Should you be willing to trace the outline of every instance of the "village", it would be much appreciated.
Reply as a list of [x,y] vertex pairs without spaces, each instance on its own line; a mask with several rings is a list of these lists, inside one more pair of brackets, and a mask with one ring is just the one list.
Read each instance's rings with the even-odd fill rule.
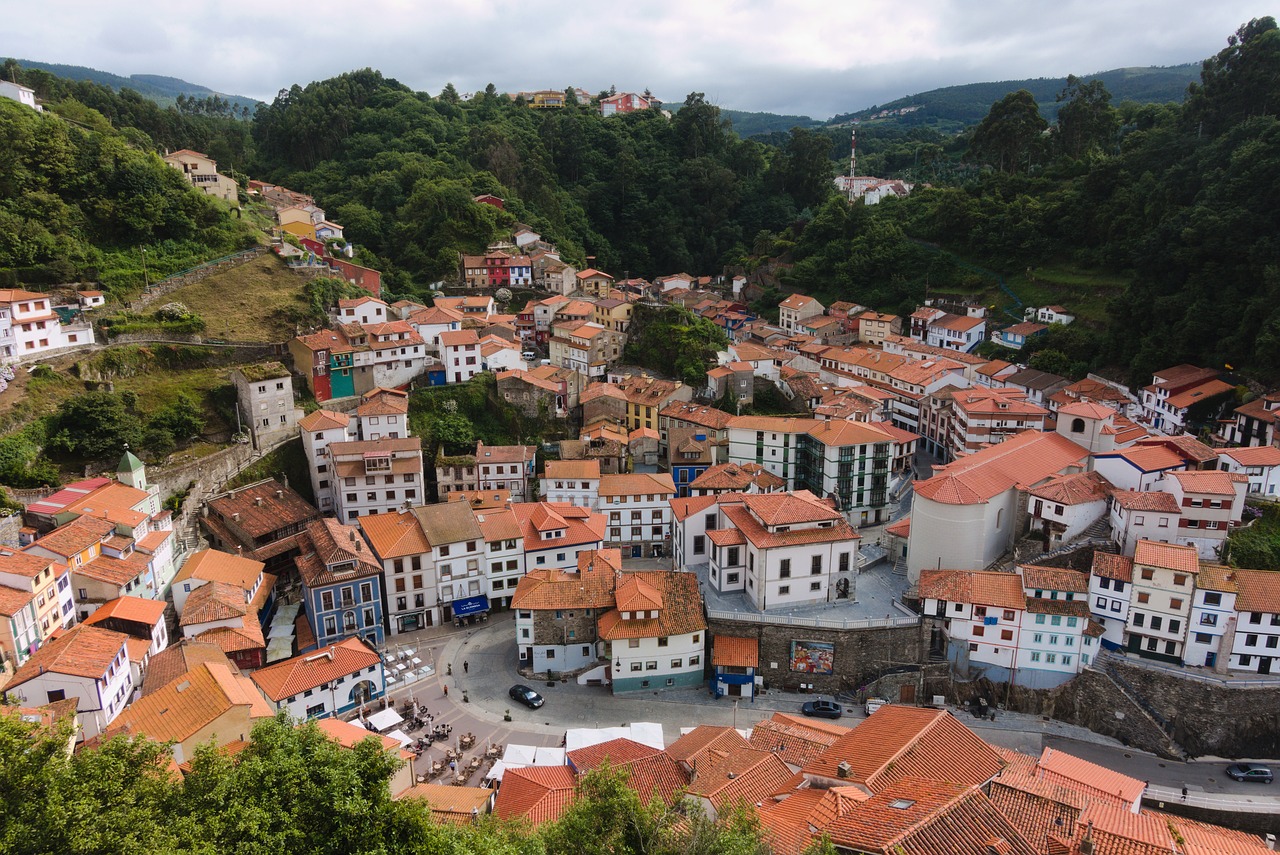
[[[566,264],[554,245],[524,225],[480,255],[467,255],[430,303],[383,299],[379,272],[354,264],[341,229],[309,196],[254,180],[249,191],[276,210],[275,253],[293,270],[340,279],[366,292],[330,305],[329,325],[280,342],[279,358],[232,368],[238,412],[254,450],[300,439],[314,503],[277,478],[212,492],[189,519],[176,519],[139,457],[126,451],[114,472],[65,483],[28,503],[0,555],[0,689],[24,715],[74,722],[75,743],[90,746],[119,735],[170,742],[175,775],[209,741],[233,756],[257,721],[284,712],[351,748],[372,731],[404,764],[391,785],[397,798],[423,798],[443,821],[473,822],[480,813],[547,823],[571,802],[578,777],[608,761],[647,799],[694,798],[711,817],[739,801],[753,806],[776,852],[799,853],[821,837],[862,852],[904,841],[982,839],[996,852],[1065,852],[1073,842],[1198,838],[1206,851],[1267,851],[1258,836],[1152,811],[1149,782],[1049,747],[1031,754],[985,742],[956,712],[1015,713],[1012,694],[1055,691],[1083,679],[1105,679],[1117,702],[1109,737],[1179,761],[1187,757],[1174,711],[1121,675],[1144,671],[1172,681],[1214,680],[1243,694],[1280,689],[1280,578],[1268,568],[1229,567],[1223,550],[1280,484],[1279,393],[1234,408],[1226,372],[1185,364],[1159,371],[1139,390],[1096,375],[1074,381],[1012,362],[1029,339],[1075,319],[1065,306],[1028,307],[1024,318],[1000,318],[985,306],[940,297],[905,317],[790,293],[765,317],[761,285],[742,273],[639,279]],[[485,375],[514,410],[572,424],[574,436],[429,456],[410,426],[411,399],[419,390],[468,384]],[[104,295],[80,290],[74,304],[18,289],[0,291],[0,354],[13,369],[96,344],[91,320]],[[635,316],[672,306],[717,327],[726,342],[698,385],[623,360]],[[565,683],[607,699],[623,727],[540,727],[512,705],[548,706]],[[185,149],[165,158],[206,193],[227,191],[214,161]],[[462,682],[497,694],[504,725],[480,740]],[[505,658],[475,676],[461,639],[502,632]],[[708,699],[682,712],[733,723],[650,723],[653,704],[694,694]],[[738,708],[787,704],[738,728]],[[1228,733],[1205,755],[1242,756]],[[785,412],[755,413],[756,401],[785,402]],[[1010,360],[977,354],[993,341]],[[473,204],[503,206],[487,193]]]

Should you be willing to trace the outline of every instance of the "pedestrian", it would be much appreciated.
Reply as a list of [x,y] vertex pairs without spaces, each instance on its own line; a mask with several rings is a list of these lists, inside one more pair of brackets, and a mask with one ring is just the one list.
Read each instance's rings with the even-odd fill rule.
[[1183,802],[1187,801],[1188,791],[1187,787],[1184,785],[1181,790],[1181,799]]
[[463,664],[464,674],[469,672],[469,665],[468,661],[464,660]]
[[443,690],[444,696],[446,699],[448,696],[448,692],[449,690],[447,684],[443,686]]
[[478,807],[473,806],[471,811],[472,823],[477,825],[479,813]]
[[456,773],[457,765],[456,760],[450,760],[450,767],[451,773]]

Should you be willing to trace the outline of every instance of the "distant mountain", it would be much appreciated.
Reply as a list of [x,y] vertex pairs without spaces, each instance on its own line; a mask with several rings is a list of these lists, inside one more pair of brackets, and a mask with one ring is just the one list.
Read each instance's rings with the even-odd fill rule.
[[42,70],[69,80],[84,80],[107,86],[116,91],[129,88],[165,107],[175,104],[178,95],[194,96],[202,98],[217,94],[237,107],[248,107],[252,112],[260,102],[248,97],[223,93],[173,77],[154,75],[137,74],[126,77],[86,67],[18,59],[19,65],[25,68]]
[[821,126],[825,123],[807,116],[781,115],[764,112],[754,112],[740,111],[721,108],[721,116],[732,121],[734,131],[741,138],[748,138],[758,134],[767,134],[777,132],[787,133],[794,127],[812,128]]
[[[929,125],[955,129],[978,123],[985,117],[994,103],[1011,92],[1026,88],[1035,97],[1045,118],[1052,121],[1056,118],[1058,105],[1055,100],[1066,84],[1065,78],[1038,78],[1032,79],[968,84],[940,88],[902,98],[866,109],[836,116],[827,122],[828,126],[846,124],[856,118],[859,122],[880,121],[911,125]],[[1085,80],[1101,79],[1111,94],[1113,104],[1128,101],[1151,103],[1182,102],[1189,83],[1199,81],[1200,62],[1164,67],[1136,67],[1117,69],[1081,76]]]

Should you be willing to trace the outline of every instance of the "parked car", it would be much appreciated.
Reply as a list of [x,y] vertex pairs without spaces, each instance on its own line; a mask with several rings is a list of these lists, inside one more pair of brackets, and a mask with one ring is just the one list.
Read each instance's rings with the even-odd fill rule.
[[841,717],[843,713],[843,707],[834,701],[828,700],[818,700],[804,703],[802,706],[802,713],[807,716],[816,717],[823,717],[833,719],[837,719]]
[[865,705],[866,714],[869,716],[881,707],[888,704],[890,702],[886,699],[875,697],[867,698]]
[[544,700],[542,696],[532,689],[526,686],[517,684],[511,687],[509,691],[509,697],[525,705],[531,709],[536,709],[544,705]]
[[1273,771],[1268,767],[1260,764],[1250,763],[1230,764],[1226,769],[1226,774],[1233,779],[1239,781],[1259,782],[1269,784],[1273,783]]

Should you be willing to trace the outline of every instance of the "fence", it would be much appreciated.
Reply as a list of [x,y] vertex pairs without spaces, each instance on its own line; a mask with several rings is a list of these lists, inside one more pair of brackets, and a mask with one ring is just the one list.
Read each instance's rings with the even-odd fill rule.
[[1178,678],[1229,689],[1280,688],[1280,675],[1274,675],[1267,679],[1202,674],[1195,670],[1164,664],[1137,656],[1129,656],[1116,652],[1109,651],[1099,657],[1109,663],[1121,663],[1137,668],[1164,673]]
[[707,614],[708,619],[715,619],[751,623],[799,626],[813,628],[844,630],[892,628],[918,626],[921,620],[920,616],[891,616],[884,618],[846,619],[812,618],[795,616],[740,612],[708,609]]
[[253,248],[221,257],[174,274],[148,286],[143,294],[129,304],[128,308],[132,311],[138,311],[183,286],[199,281],[216,272],[245,263],[267,252],[269,247],[259,246]]

